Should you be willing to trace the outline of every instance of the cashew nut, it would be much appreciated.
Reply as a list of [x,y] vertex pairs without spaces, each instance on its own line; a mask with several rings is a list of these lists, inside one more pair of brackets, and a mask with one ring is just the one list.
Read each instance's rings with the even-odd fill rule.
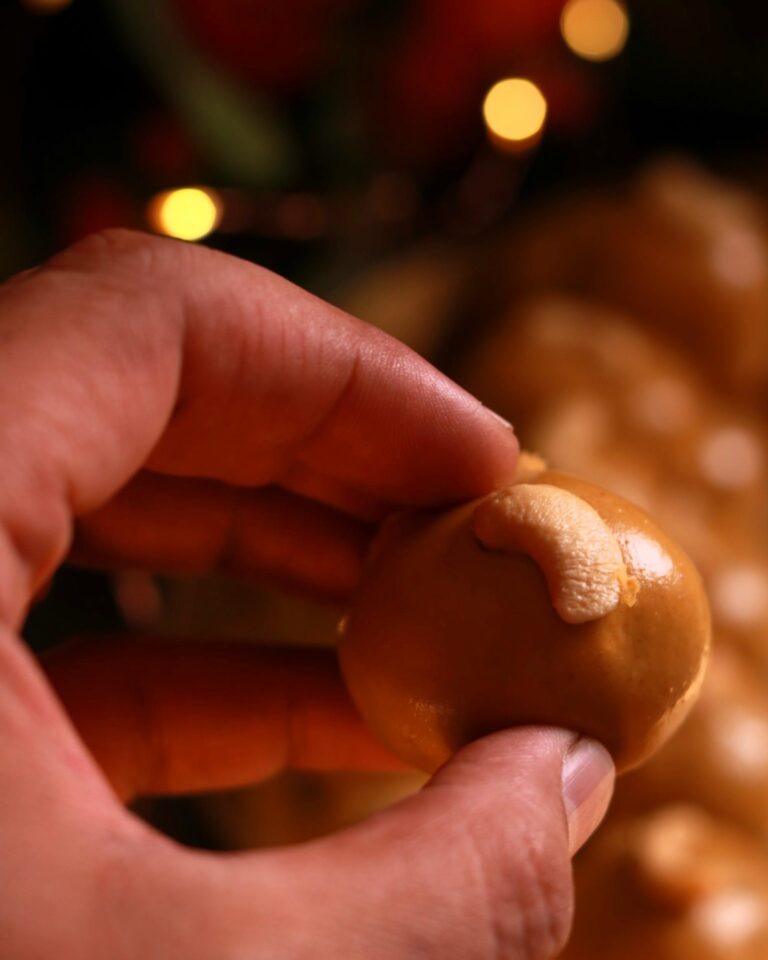
[[554,608],[566,623],[582,623],[600,618],[615,609],[621,601],[631,606],[636,600],[637,584],[628,574],[618,542],[609,528],[594,508],[573,493],[554,485],[521,483],[513,486],[482,502],[473,515],[473,530],[480,542],[488,548],[526,553],[534,559],[544,574]]
[[514,478],[514,483],[524,483],[534,479],[548,468],[544,459],[540,455],[526,451],[521,450],[518,459],[515,471]]

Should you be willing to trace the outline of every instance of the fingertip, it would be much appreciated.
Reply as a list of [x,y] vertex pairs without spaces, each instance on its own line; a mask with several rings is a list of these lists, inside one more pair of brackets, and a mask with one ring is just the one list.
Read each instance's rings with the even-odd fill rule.
[[[567,827],[561,792],[562,766],[575,734],[554,728],[530,727],[498,732],[462,748],[418,793],[376,816],[301,853],[303,870],[297,872],[294,858],[292,876],[328,884],[328,862],[334,863],[336,890],[350,899],[345,912],[355,918],[349,929],[363,923],[373,944],[385,937],[396,946],[385,956],[406,955],[415,935],[431,947],[430,955],[472,958],[487,956],[489,939],[495,944],[495,955],[530,959],[557,955],[567,937],[572,914],[572,886]],[[385,911],[357,897],[376,883],[376,904],[386,903]],[[427,932],[423,917],[441,918]]]
[[490,408],[481,404],[484,410],[493,417],[496,422],[505,430],[514,434],[514,428],[512,423]]
[[461,748],[435,775],[432,782],[454,777],[471,778],[478,784],[486,780],[492,782],[510,777],[537,780],[540,772],[546,781],[558,786],[563,764],[569,749],[578,736],[572,732],[555,727],[530,725],[505,729],[483,737]]
[[484,483],[484,493],[512,482],[517,466],[520,450],[519,442],[512,424],[496,412],[477,401],[479,407],[477,415],[482,425],[479,439],[483,441],[483,460],[479,463],[488,479]]
[[573,856],[586,842],[602,822],[612,798],[615,779],[614,763],[608,751],[598,742],[568,730],[553,727],[531,726],[501,731],[481,739],[462,749],[435,776],[433,783],[449,780],[472,781],[479,789],[486,780],[492,783],[518,781],[521,790],[544,808],[547,802],[554,810],[558,805],[557,794],[561,795],[561,808],[564,813],[569,855]]
[[514,477],[519,455],[519,445],[513,425],[448,378],[439,375],[442,381],[438,389],[435,384],[431,385],[433,403],[438,398],[430,436],[426,438],[431,460],[431,503],[440,495],[445,503],[459,502],[486,494],[511,482]]

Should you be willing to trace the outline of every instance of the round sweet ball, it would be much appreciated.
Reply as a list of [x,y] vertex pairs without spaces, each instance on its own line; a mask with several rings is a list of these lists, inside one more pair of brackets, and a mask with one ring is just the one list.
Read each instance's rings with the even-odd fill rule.
[[388,519],[373,545],[360,587],[341,633],[340,661],[350,693],[373,732],[407,763],[430,773],[463,745],[490,732],[517,725],[544,724],[568,728],[601,741],[611,753],[619,771],[636,766],[653,753],[683,721],[701,685],[710,641],[709,610],[699,574],[686,554],[635,506],[590,483],[526,462],[518,483],[482,499],[442,512],[406,512]]
[[768,857],[763,847],[738,828],[691,806],[662,807],[645,817],[613,823],[601,829],[575,861],[576,910],[571,939],[558,960],[760,960],[768,955]]

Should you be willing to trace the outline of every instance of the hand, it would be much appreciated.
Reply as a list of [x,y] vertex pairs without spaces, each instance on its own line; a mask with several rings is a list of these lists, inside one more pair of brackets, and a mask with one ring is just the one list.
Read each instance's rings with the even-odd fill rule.
[[353,590],[373,521],[397,505],[442,503],[482,494],[509,478],[517,453],[511,430],[405,347],[253,265],[189,245],[114,231],[91,238],[0,288],[0,875],[0,935],[6,960],[225,960],[250,957],[301,958],[545,958],[557,950],[567,931],[571,901],[569,856],[603,816],[613,772],[605,750],[564,731],[525,729],[495,735],[462,751],[419,795],[349,831],[297,848],[222,856],[184,849],[157,835],[123,808],[117,796],[208,788],[257,780],[285,766],[383,768],[395,763],[362,729],[329,655],[214,645],[78,644],[55,650],[45,665],[62,700],[16,635],[33,595],[67,555],[107,564],[198,572],[218,568],[251,578],[266,574],[339,598]]

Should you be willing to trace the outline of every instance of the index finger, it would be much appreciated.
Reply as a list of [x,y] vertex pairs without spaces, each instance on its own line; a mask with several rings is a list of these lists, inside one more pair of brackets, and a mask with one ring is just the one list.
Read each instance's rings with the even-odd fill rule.
[[97,235],[59,255],[38,271],[4,287],[0,300],[0,458],[3,462],[1,519],[12,532],[10,545],[39,580],[60,557],[69,539],[70,518],[99,507],[145,463],[157,471],[183,477],[207,477],[246,487],[279,482],[299,471],[317,479],[318,490],[329,479],[364,496],[396,505],[441,503],[482,494],[510,476],[518,450],[512,432],[482,405],[401,344],[257,266],[199,247],[120,231]]

